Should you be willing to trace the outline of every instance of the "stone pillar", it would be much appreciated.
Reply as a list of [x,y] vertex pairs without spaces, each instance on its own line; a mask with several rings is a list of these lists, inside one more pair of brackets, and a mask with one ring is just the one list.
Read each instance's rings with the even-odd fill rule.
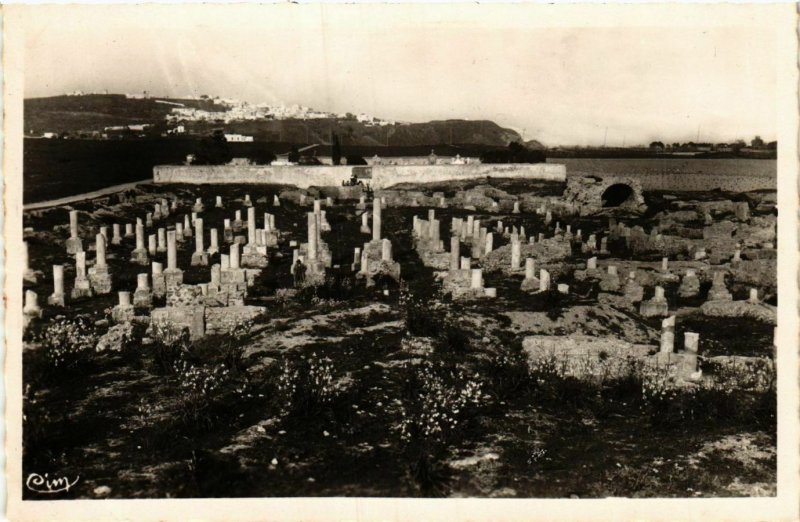
[[134,231],[133,224],[131,223],[126,223],[125,226],[125,237],[133,237],[134,235]]
[[74,254],[83,250],[82,241],[78,234],[78,211],[73,210],[69,212],[70,226],[70,236],[66,242],[66,250],[68,254]]
[[240,258],[239,243],[234,243],[230,245],[230,269],[240,269]]
[[250,206],[247,210],[247,217],[248,239],[248,245],[256,245],[256,223],[255,208]]
[[48,297],[48,304],[55,306],[65,306],[64,291],[64,270],[63,265],[53,265],[53,279],[54,291],[52,295]]
[[699,333],[685,332],[684,337],[684,351],[697,354],[699,346]]
[[145,246],[145,233],[143,224],[136,224],[136,248],[132,251],[131,262],[145,266],[149,264],[148,252]]
[[108,226],[107,226],[103,225],[105,226],[100,226],[100,233],[105,239],[107,243],[108,241]]
[[551,211],[547,210],[545,214],[545,224],[549,224],[551,223],[553,218],[552,213]]
[[525,263],[525,279],[535,279],[535,258],[526,258]]
[[330,207],[334,205],[332,197],[328,196],[327,198],[326,196],[326,207]]
[[369,260],[367,252],[367,245],[366,243],[361,255],[361,259],[360,272],[367,275],[369,267]]
[[208,266],[208,255],[205,249],[204,245],[203,222],[203,218],[197,218],[195,221],[195,251],[192,256],[191,261],[191,266]]
[[150,308],[152,305],[152,296],[148,280],[148,273],[137,274],[137,287],[134,293],[134,298],[133,303],[135,308]]
[[308,246],[307,253],[308,261],[316,261],[318,254],[318,246],[317,242],[318,238],[317,223],[317,215],[312,212],[307,214],[308,226]]
[[86,263],[86,252],[82,251],[76,253],[76,274],[75,281],[71,295],[73,299],[81,297],[91,296],[92,294],[91,286],[90,282],[87,278]]
[[587,260],[587,270],[596,270],[597,268],[597,257],[592,257]]
[[515,201],[514,204],[512,212],[514,214],[519,214],[520,212],[520,208],[519,201]]
[[117,245],[121,243],[122,239],[121,235],[120,226],[117,222],[112,225],[112,237],[111,242],[113,245]]
[[557,287],[558,292],[564,294],[568,294],[569,292],[569,285],[567,284],[558,284]]
[[146,215],[146,219],[145,223],[147,227],[152,227],[153,225],[153,214],[151,213],[147,213]]
[[674,350],[674,338],[675,320],[675,316],[671,316],[662,320],[662,328],[660,344],[660,353],[672,353]]
[[750,288],[749,291],[749,295],[748,302],[755,304],[757,304],[760,302],[758,296],[758,289],[756,288]]
[[479,269],[471,269],[471,281],[470,288],[474,290],[481,289],[483,286],[482,269],[478,268]]
[[148,252],[150,256],[155,256],[157,252],[157,238],[156,234],[152,234],[148,235]]
[[166,280],[163,271],[163,267],[162,263],[156,262],[151,262],[151,274],[153,294],[159,297],[163,297],[166,293]]
[[221,196],[216,196],[216,200],[215,207],[218,208],[223,208],[223,204]]
[[169,231],[167,234],[167,245],[168,249],[167,264],[167,270],[177,270],[177,247],[176,243],[177,231]]
[[547,270],[541,269],[539,278],[540,284],[539,290],[542,292],[549,291],[550,287],[550,275]]
[[521,245],[519,241],[513,241],[511,245],[511,270],[516,271],[520,269],[521,255]]
[[160,253],[166,252],[167,248],[166,243],[166,228],[158,228],[157,233],[157,246],[156,250]]
[[459,266],[460,252],[460,240],[458,235],[455,234],[451,236],[450,257],[450,270],[458,270]]
[[368,219],[369,218],[369,214],[366,210],[362,213],[361,218],[362,218],[361,225],[361,230],[360,228],[361,233],[367,233],[367,234],[371,233],[371,231]]
[[279,197],[277,194],[273,196],[273,206],[278,207],[280,207],[281,206]]
[[23,312],[27,320],[34,317],[41,317],[42,311],[38,304],[38,296],[35,291],[30,290],[26,290],[25,293]]
[[214,228],[210,228],[210,245],[207,251],[209,255],[210,254],[215,254],[219,252],[218,233],[218,229]]
[[361,247],[355,247],[354,250],[354,254],[353,265],[354,269],[360,263],[361,255]]
[[183,230],[183,236],[187,238],[192,236],[192,232],[191,223],[189,215],[184,215]]
[[112,317],[117,323],[128,322],[132,320],[134,316],[134,308],[131,302],[130,292],[126,291],[120,291],[118,294],[119,304],[112,309]]
[[318,215],[321,211],[321,200],[315,198],[315,199],[313,203],[313,212]]
[[600,252],[604,254],[608,253],[607,244],[607,237],[602,237],[601,240]]
[[469,257],[461,257],[460,269],[463,270],[470,270],[471,268],[471,258]]
[[492,252],[493,248],[493,233],[491,232],[487,232],[485,239],[485,246],[484,255],[486,255]]
[[[195,205],[194,203],[193,210],[195,212],[201,212],[204,210],[204,206],[201,198],[196,198]],[[190,227],[189,230],[191,230]]]
[[23,262],[23,279],[27,281],[32,283],[36,283],[38,278],[37,277],[36,272],[30,269],[29,260],[29,248],[27,242],[23,241],[23,248],[22,252]]
[[376,197],[373,201],[373,214],[372,233],[372,237],[373,241],[377,241],[381,239],[381,200]]
[[382,255],[381,259],[385,262],[392,262],[392,242],[388,239],[382,239]]
[[668,264],[669,262],[668,257],[663,257],[662,260],[661,269],[663,272],[667,272],[668,270]]

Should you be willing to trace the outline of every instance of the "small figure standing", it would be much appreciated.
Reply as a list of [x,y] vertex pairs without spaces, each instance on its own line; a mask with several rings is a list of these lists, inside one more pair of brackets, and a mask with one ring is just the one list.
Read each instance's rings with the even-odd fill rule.
[[300,288],[304,285],[306,271],[306,267],[303,262],[298,258],[293,267],[294,285],[295,288]]

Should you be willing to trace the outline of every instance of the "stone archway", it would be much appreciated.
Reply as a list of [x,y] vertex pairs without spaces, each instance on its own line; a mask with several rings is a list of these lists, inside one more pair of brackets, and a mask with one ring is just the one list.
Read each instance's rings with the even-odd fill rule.
[[601,196],[601,204],[603,208],[620,207],[631,201],[634,197],[635,191],[630,185],[623,183],[615,183],[608,186],[603,192]]

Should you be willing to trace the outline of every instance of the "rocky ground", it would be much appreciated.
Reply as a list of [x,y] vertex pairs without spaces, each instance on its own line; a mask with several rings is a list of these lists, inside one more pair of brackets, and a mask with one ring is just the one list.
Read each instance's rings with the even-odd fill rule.
[[[385,192],[389,202],[383,213],[383,237],[391,239],[394,259],[401,265],[401,281],[380,280],[370,289],[352,272],[353,249],[367,241],[354,199],[326,208],[332,230],[322,234],[333,254],[333,266],[323,287],[292,289],[290,241],[305,242],[307,206],[295,203],[297,192],[287,187],[141,186],[124,198],[111,197],[24,215],[31,268],[39,272],[37,282],[23,285],[37,293],[44,310],[24,334],[24,474],[54,472],[81,478],[64,498],[101,498],[252,496],[653,497],[775,495],[776,403],[771,360],[774,316],[703,311],[712,284],[711,269],[724,270],[734,303],[747,298],[750,287],[757,287],[766,308],[777,305],[774,244],[774,193],[724,194],[647,194],[644,213],[606,211],[579,216],[557,203],[562,186],[493,180],[490,186],[450,183]],[[78,209],[85,249],[100,225],[136,221],[161,197],[177,198],[185,205],[164,221],[174,225],[200,196],[206,202],[205,225],[218,227],[239,208],[247,192],[259,211],[275,213],[282,241],[269,251],[269,264],[250,289],[246,303],[266,306],[266,314],[229,335],[195,341],[157,342],[138,323],[112,347],[98,351],[96,339],[109,329],[107,310],[117,302],[116,294],[68,300],[65,310],[43,304],[52,291],[51,264],[64,262],[67,294],[74,278],[74,264],[64,252],[69,209]],[[423,264],[412,237],[412,219],[437,204],[433,192],[443,192],[449,208],[436,208],[447,250],[450,218],[472,215],[493,227],[495,222],[552,237],[557,222],[599,237],[608,235],[610,214],[631,229],[658,226],[666,242],[610,239],[608,254],[584,252],[574,241],[562,257],[541,261],[570,292],[529,293],[520,288],[524,273],[509,273],[510,238],[496,233],[493,257],[472,262],[484,269],[485,286],[497,288],[497,298],[454,300],[443,292],[438,271]],[[566,375],[548,361],[531,361],[525,339],[600,339],[650,356],[658,351],[662,318],[645,318],[621,290],[603,292],[598,281],[575,277],[596,254],[600,271],[617,264],[622,281],[634,269],[649,299],[660,282],[676,322],[676,348],[687,331],[700,333],[699,365],[706,383],[671,388],[634,367],[628,372],[588,380]],[[134,239],[108,250],[115,290],[134,290],[138,272],[150,272],[127,261]],[[701,291],[691,298],[679,295],[680,278],[662,277],[658,267],[667,254],[677,277],[688,267],[697,268]],[[210,267],[189,267],[193,244],[186,241],[177,252],[185,283],[208,282]],[[58,351],[45,335],[51,325],[82,319],[84,323]],[[536,209],[544,203],[554,210],[550,224]],[[749,216],[737,216],[735,201],[748,203]],[[736,243],[741,244],[741,262],[730,260]],[[223,196],[224,210],[211,206],[216,195]],[[699,247],[707,248],[707,259],[694,260]],[[758,370],[736,362],[763,361]],[[272,206],[274,194],[281,194],[281,207]],[[512,213],[513,201],[521,203],[521,214]]]

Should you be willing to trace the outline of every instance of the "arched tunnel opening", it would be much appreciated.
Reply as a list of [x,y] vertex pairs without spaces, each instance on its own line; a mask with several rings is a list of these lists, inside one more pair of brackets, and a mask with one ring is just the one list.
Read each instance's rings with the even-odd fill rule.
[[603,193],[601,197],[602,207],[618,207],[626,203],[633,197],[634,193],[633,188],[626,184],[618,183],[609,186]]

